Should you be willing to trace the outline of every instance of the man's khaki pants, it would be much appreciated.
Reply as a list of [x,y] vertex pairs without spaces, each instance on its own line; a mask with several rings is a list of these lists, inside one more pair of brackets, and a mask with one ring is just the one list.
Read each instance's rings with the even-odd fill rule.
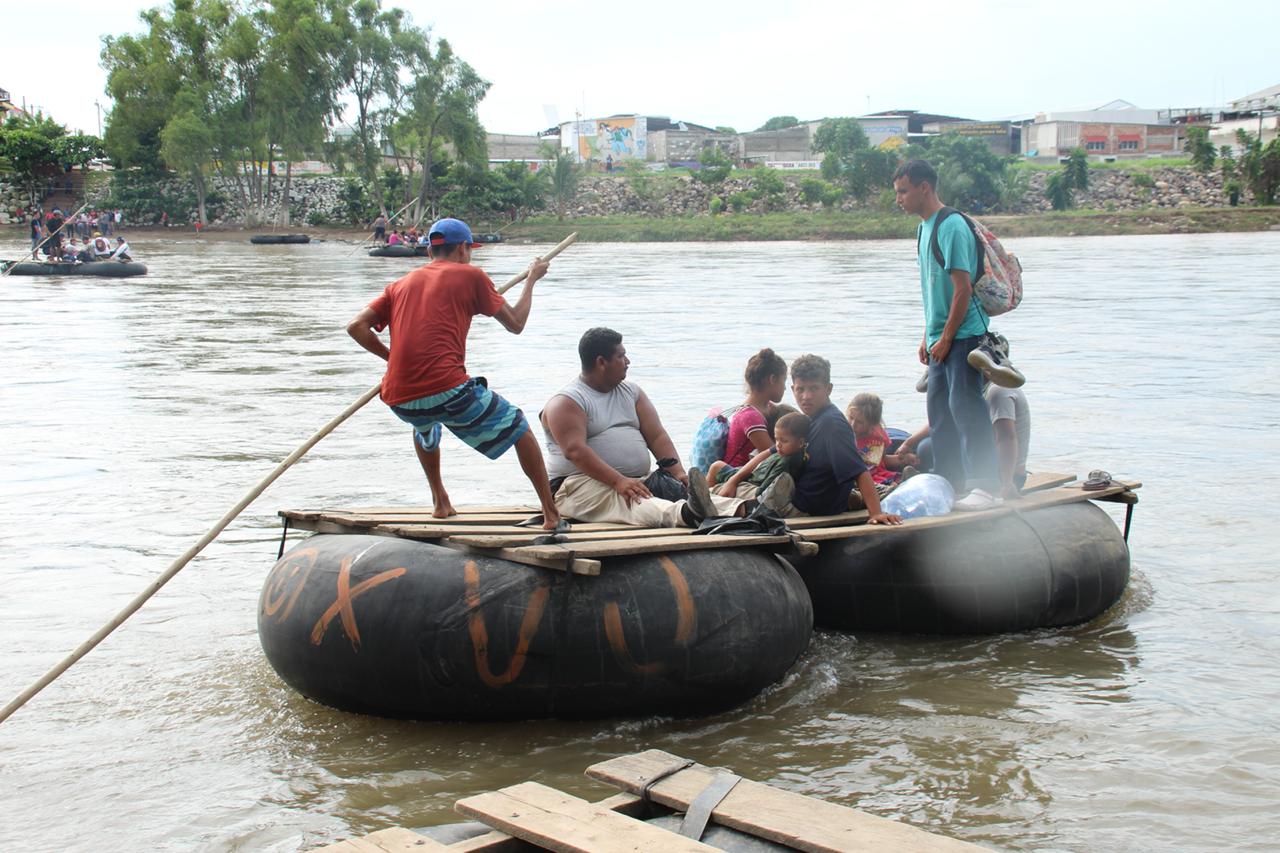
[[[685,526],[681,511],[685,501],[669,501],[657,498],[649,498],[630,504],[610,486],[583,474],[568,476],[554,495],[556,506],[562,516],[586,522],[610,522],[652,528],[675,527]],[[726,498],[712,495],[712,500],[720,515],[732,516],[744,498]]]

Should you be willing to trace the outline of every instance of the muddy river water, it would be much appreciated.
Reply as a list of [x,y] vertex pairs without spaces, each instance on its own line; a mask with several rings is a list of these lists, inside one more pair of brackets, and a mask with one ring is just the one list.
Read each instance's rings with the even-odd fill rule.
[[[1258,234],[1014,240],[1028,278],[1026,304],[996,325],[1010,337],[1034,414],[1031,470],[1108,471],[1144,481],[1132,536],[1134,576],[1123,602],[1091,625],[976,639],[819,634],[788,677],[741,707],[710,718],[487,724],[393,722],[331,710],[302,699],[277,678],[260,651],[255,626],[258,591],[275,557],[281,507],[424,503],[428,494],[405,428],[376,400],[311,452],[126,626],[0,728],[0,850],[294,850],[391,825],[447,823],[456,798],[532,778],[595,799],[608,793],[580,775],[588,763],[650,746],[985,845],[1016,850],[1274,850],[1280,837],[1280,476],[1280,290],[1280,233]],[[380,363],[345,336],[344,323],[412,261],[368,258],[339,242],[277,247],[139,239],[132,244],[152,274],[128,280],[6,278],[0,285],[0,702],[9,700],[108,619],[295,446],[380,378]],[[912,428],[923,420],[923,397],[914,391],[921,300],[909,241],[845,243],[576,245],[552,266],[522,337],[480,318],[471,331],[469,368],[531,413],[576,372],[575,340],[590,325],[610,325],[625,334],[635,380],[648,390],[683,452],[706,408],[738,399],[745,358],[764,344],[789,358],[810,350],[831,358],[837,403],[864,389],[882,394],[888,424]],[[444,471],[455,503],[529,502],[514,454],[490,464],[447,438]],[[476,253],[497,282],[520,270],[538,247],[499,245]],[[0,255],[21,250],[16,229]]]

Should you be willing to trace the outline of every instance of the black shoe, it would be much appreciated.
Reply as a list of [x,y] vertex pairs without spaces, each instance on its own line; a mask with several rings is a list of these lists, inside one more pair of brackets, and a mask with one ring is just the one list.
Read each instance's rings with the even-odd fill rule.
[[694,468],[689,471],[688,497],[685,505],[699,522],[708,517],[714,517],[718,515],[718,511],[712,499],[705,476],[698,468]]

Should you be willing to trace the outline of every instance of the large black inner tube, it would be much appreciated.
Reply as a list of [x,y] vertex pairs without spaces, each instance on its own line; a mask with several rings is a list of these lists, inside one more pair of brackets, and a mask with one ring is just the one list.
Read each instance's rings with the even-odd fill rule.
[[118,278],[145,275],[148,271],[146,265],[135,261],[125,262],[105,260],[82,263],[50,263],[29,261],[14,263],[8,274],[16,276],[89,276]]
[[372,249],[367,253],[372,257],[422,257],[429,256],[429,247],[422,245],[412,245],[399,244],[388,246],[383,246]]
[[1092,502],[1084,501],[1028,511],[977,516],[956,524],[914,529],[907,527],[823,544],[819,555],[792,560],[811,594],[817,626],[852,631],[952,634],[988,634],[1078,624],[1098,616],[1119,600],[1129,580],[1130,560],[1127,545],[1111,517]]
[[584,577],[388,536],[315,535],[284,555],[269,574],[260,599],[258,633],[268,660],[285,681],[303,694],[334,707],[385,716],[460,720],[705,714],[733,707],[782,677],[809,644],[813,608],[796,571],[766,551],[746,548],[609,558],[598,577]]
[[274,234],[270,235],[255,235],[250,238],[250,242],[254,244],[304,244],[309,243],[311,239],[309,235],[303,234],[293,234],[277,235]]

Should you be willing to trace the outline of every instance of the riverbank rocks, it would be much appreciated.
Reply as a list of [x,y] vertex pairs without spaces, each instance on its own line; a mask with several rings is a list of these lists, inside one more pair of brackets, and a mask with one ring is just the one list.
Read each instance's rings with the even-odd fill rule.
[[[574,217],[625,215],[659,218],[710,214],[713,208],[725,212],[814,212],[824,210],[822,203],[805,199],[803,184],[818,177],[812,172],[776,172],[781,187],[772,194],[759,193],[759,176],[745,170],[715,185],[707,185],[686,174],[655,172],[584,175],[565,212]],[[1222,207],[1230,204],[1219,172],[1201,173],[1187,166],[1158,166],[1143,171],[1106,168],[1090,169],[1088,189],[1075,192],[1075,208],[1123,212],[1148,208]],[[114,173],[96,173],[104,176],[86,191],[91,205],[104,204],[107,199],[132,196],[146,199],[148,204],[132,210],[125,206],[126,221],[142,225],[158,225],[161,210],[167,210],[170,225],[188,225],[195,221],[194,190],[189,180],[174,176],[156,179],[141,188],[136,175],[128,175],[129,193],[113,192],[113,183],[121,179]],[[306,175],[292,178],[288,202],[291,222],[296,226],[347,222],[348,212],[345,198],[349,177]],[[242,189],[232,180],[212,175],[208,180],[210,226],[241,225],[236,203]],[[1033,213],[1051,210],[1044,190],[1053,169],[1036,169],[1025,171],[1026,191],[1005,213]],[[896,208],[890,187],[864,201],[843,198],[834,208],[841,211],[894,212]],[[13,210],[27,205],[26,189],[13,182],[0,181],[0,225],[13,221]],[[284,200],[284,177],[273,177],[260,221],[274,221]],[[1245,205],[1252,201],[1247,192],[1239,200]]]
[[[1222,188],[1222,178],[1219,172],[1202,173],[1192,168],[1184,167],[1160,167],[1145,171],[1131,171],[1115,169],[1091,169],[1089,173],[1089,187],[1075,192],[1075,208],[1080,209],[1113,210],[1120,211],[1146,208],[1211,207],[1229,206],[1229,198]],[[1045,196],[1045,187],[1054,170],[1037,170],[1030,173],[1029,187],[1021,203],[1012,209],[1012,213],[1047,212],[1052,208]],[[1247,204],[1251,200],[1247,193],[1242,195],[1241,202]]]

